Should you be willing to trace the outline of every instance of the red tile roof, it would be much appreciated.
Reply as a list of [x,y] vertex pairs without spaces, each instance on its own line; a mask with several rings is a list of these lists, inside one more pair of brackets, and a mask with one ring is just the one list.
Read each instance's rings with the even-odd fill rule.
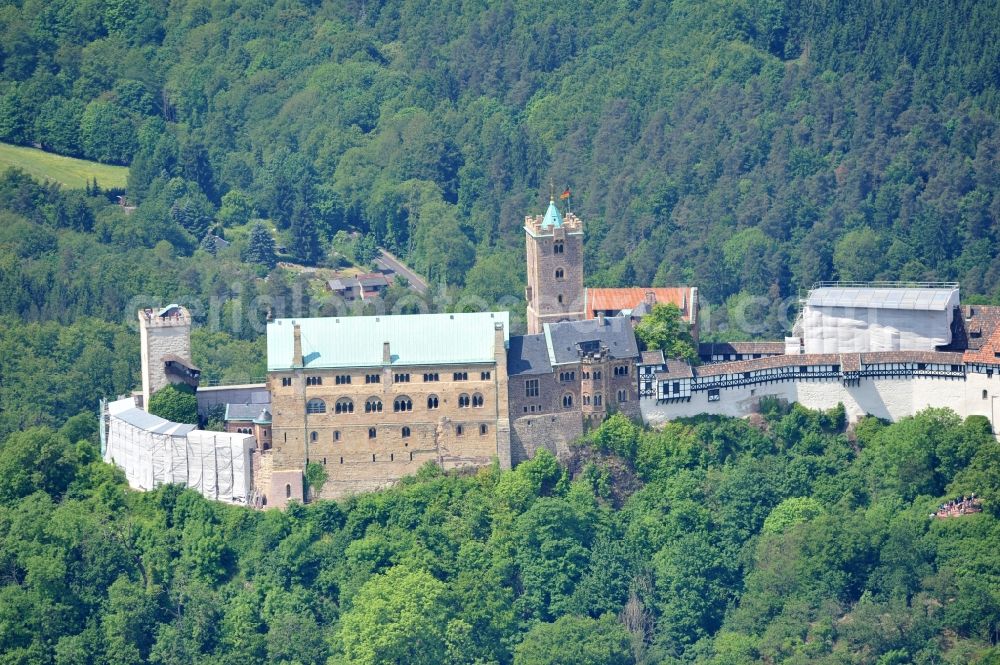
[[956,314],[956,320],[953,326],[953,342],[951,346],[960,350],[964,348],[964,361],[968,363],[1000,364],[1000,326],[1000,306],[962,306]]
[[646,300],[648,294],[653,294],[656,303],[672,303],[681,309],[685,319],[690,321],[690,288],[686,287],[654,288],[632,287],[630,288],[587,288],[586,293],[586,310],[588,318],[596,318],[596,313],[600,311],[612,311],[631,310]]

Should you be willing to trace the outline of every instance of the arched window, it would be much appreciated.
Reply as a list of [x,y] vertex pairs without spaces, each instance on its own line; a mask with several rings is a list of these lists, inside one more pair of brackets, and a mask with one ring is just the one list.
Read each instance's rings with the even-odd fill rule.
[[411,435],[411,430],[408,426],[404,426],[402,429],[402,438],[409,438]]
[[338,431],[334,431],[333,434],[333,440],[336,442],[340,441],[340,432]]
[[462,436],[464,433],[464,429],[463,425],[457,425],[455,430],[457,436]]
[[368,429],[368,437],[371,439],[375,439],[377,436],[377,432],[376,428],[373,427]]
[[412,400],[406,396],[399,396],[394,400],[393,407],[393,412],[405,412],[412,411]]
[[480,427],[480,435],[486,435],[488,432],[488,426],[485,424],[481,424]]
[[582,402],[585,406],[590,404],[590,395],[586,394],[585,393],[582,397]]
[[562,268],[558,268],[556,269],[555,270],[555,279],[560,280],[564,279],[564,269]]
[[565,393],[562,398],[562,403],[564,408],[571,408],[573,405],[573,396],[569,393]]
[[318,434],[315,430],[310,433],[310,440],[315,443],[318,439]]
[[290,498],[291,496],[291,486],[290,484],[286,484],[286,489],[285,487],[286,493],[286,498]]
[[365,413],[378,413],[382,412],[383,408],[381,400],[375,397],[371,397],[366,401],[365,406]]
[[336,414],[346,414],[353,413],[354,409],[353,401],[346,397],[340,399],[336,402],[335,409]]
[[617,397],[618,395],[618,401],[622,403],[626,402],[627,400],[627,391],[625,390],[618,390]]
[[563,296],[564,295],[560,294],[557,296],[557,300],[559,304],[562,304],[563,302]]
[[324,401],[320,399],[312,399],[307,402],[306,409],[307,414],[321,414],[326,413],[326,405]]
[[597,406],[602,406],[603,400],[603,396],[599,394],[594,396],[594,405]]
[[435,395],[430,395],[427,399],[427,408],[432,410],[439,408],[439,398]]
[[556,240],[553,244],[553,254],[564,254],[564,241],[560,240]]
[[472,397],[472,406],[475,408],[482,408],[484,405],[484,396],[478,393],[474,393]]
[[458,404],[459,408],[465,408],[469,407],[470,403],[470,399],[469,395],[463,393],[459,395]]

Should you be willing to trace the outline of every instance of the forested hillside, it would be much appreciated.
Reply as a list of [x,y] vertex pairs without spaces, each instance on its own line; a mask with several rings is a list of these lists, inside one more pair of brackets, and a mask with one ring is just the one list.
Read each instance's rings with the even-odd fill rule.
[[400,253],[435,282],[463,283],[486,298],[518,297],[522,215],[540,212],[550,182],[573,189],[572,207],[588,221],[588,281],[603,285],[692,283],[714,304],[742,295],[786,296],[818,279],[957,279],[969,294],[1000,297],[998,238],[1000,174],[1000,4],[971,0],[866,3],[762,0],[579,2],[396,2],[23,0],[1,8],[0,139],[132,166],[129,188],[151,228],[118,241],[150,247],[166,239],[183,255],[191,252],[208,228],[229,218],[218,213],[226,192],[289,231],[290,247],[305,260],[322,260],[324,244],[340,229],[357,229]]
[[[772,404],[755,422],[705,419],[650,432],[615,416],[580,443],[580,460],[567,470],[545,453],[512,471],[447,476],[430,466],[395,490],[268,513],[218,505],[172,486],[147,494],[129,492],[119,472],[96,460],[96,399],[126,393],[137,385],[139,340],[132,322],[137,307],[181,301],[194,312],[193,360],[210,380],[240,381],[263,373],[265,314],[329,314],[329,303],[304,274],[275,265],[271,224],[295,261],[323,266],[372,255],[376,242],[398,253],[455,303],[465,294],[520,311],[524,295],[522,216],[541,212],[551,187],[572,189],[571,206],[587,223],[587,276],[592,285],[690,283],[724,313],[759,295],[774,303],[818,279],[944,279],[961,281],[965,300],[1000,300],[1000,3],[983,0],[853,2],[810,0],[397,2],[294,0],[0,0],[0,141],[130,167],[127,211],[103,182],[80,191],[41,183],[16,170],[0,174],[0,665],[426,663],[496,665],[673,663],[871,665],[1000,663],[1000,447],[985,421],[933,410],[891,426],[867,419],[848,435],[841,411],[824,414]],[[983,497],[986,512],[951,519],[928,518],[942,501],[974,492]],[[775,316],[755,332],[780,335],[783,323]],[[390,306],[407,292],[393,286]]]
[[[128,492],[118,471],[94,459],[94,418],[74,418],[58,431],[42,427],[15,434],[0,445],[0,662],[7,664],[388,664],[625,665],[635,663],[882,665],[996,663],[1000,602],[1000,525],[997,499],[1000,447],[983,418],[962,421],[945,411],[929,411],[889,427],[867,419],[851,440],[842,433],[843,411],[818,413],[774,408],[756,426],[734,419],[671,424],[662,432],[643,431],[616,415],[583,442],[584,460],[571,475],[545,452],[509,473],[486,468],[473,475],[444,476],[430,466],[398,488],[349,500],[263,512],[215,504],[172,486],[149,493]],[[947,519],[928,518],[944,498],[974,491],[987,497],[986,512]]]

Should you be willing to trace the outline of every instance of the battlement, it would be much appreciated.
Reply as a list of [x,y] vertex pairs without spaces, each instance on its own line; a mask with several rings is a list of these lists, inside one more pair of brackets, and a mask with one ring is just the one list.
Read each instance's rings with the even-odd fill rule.
[[561,229],[567,234],[583,234],[583,221],[571,212],[561,213],[561,225],[557,226],[552,226],[545,223],[547,215],[543,215],[525,216],[524,229],[535,237],[555,235],[556,229]]
[[190,313],[185,307],[175,304],[171,304],[160,309],[148,308],[138,310],[138,318],[141,326],[150,327],[190,326],[192,321]]

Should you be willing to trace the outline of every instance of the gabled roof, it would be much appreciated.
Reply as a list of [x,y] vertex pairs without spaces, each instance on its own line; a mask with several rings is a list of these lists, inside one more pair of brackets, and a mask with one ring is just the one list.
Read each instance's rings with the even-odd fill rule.
[[553,372],[549,358],[546,341],[544,334],[533,334],[535,335],[514,336],[510,338],[508,357],[508,375],[513,376],[525,374],[544,374]]
[[837,307],[937,311],[944,311],[958,303],[959,289],[957,285],[940,287],[896,287],[892,286],[884,287],[838,286],[837,285],[812,289],[806,298],[806,305],[812,307]]
[[230,403],[226,405],[224,417],[224,421],[252,421],[258,419],[262,414],[262,412],[267,414],[267,420],[270,422],[269,403]]
[[387,286],[388,282],[387,278],[382,273],[368,273],[364,274],[358,274],[357,279],[358,283],[364,288],[370,287]]
[[352,287],[346,284],[345,284],[343,280],[339,278],[327,280],[327,286],[333,291],[344,291]]
[[629,319],[622,317],[610,317],[603,320],[594,319],[545,324],[544,332],[550,363],[556,365],[578,362],[581,356],[580,345],[589,342],[598,342],[607,349],[610,356],[615,359],[640,358],[633,329]]
[[588,318],[595,318],[595,312],[611,311],[616,312],[626,311],[630,312],[651,298],[657,303],[672,303],[681,309],[684,319],[691,322],[690,305],[691,288],[683,287],[655,288],[632,287],[628,288],[586,288],[586,310]]
[[666,367],[664,371],[656,372],[655,377],[660,380],[668,380],[689,379],[693,377],[694,373],[692,366],[688,362],[677,359],[668,359],[665,363]]
[[644,365],[663,365],[665,362],[663,351],[659,349],[654,350],[641,351],[641,359],[640,363]]
[[196,429],[196,425],[190,424],[176,423],[169,421],[138,408],[131,397],[108,403],[109,414],[131,425],[143,430],[158,434],[183,436]]
[[267,325],[268,371],[293,368],[294,340],[294,325],[300,325],[304,368],[375,367],[383,366],[383,344],[389,342],[392,365],[434,365],[495,362],[494,347],[495,324],[502,324],[505,341],[509,339],[509,312],[486,312],[482,313],[429,314],[293,319],[279,319]]

